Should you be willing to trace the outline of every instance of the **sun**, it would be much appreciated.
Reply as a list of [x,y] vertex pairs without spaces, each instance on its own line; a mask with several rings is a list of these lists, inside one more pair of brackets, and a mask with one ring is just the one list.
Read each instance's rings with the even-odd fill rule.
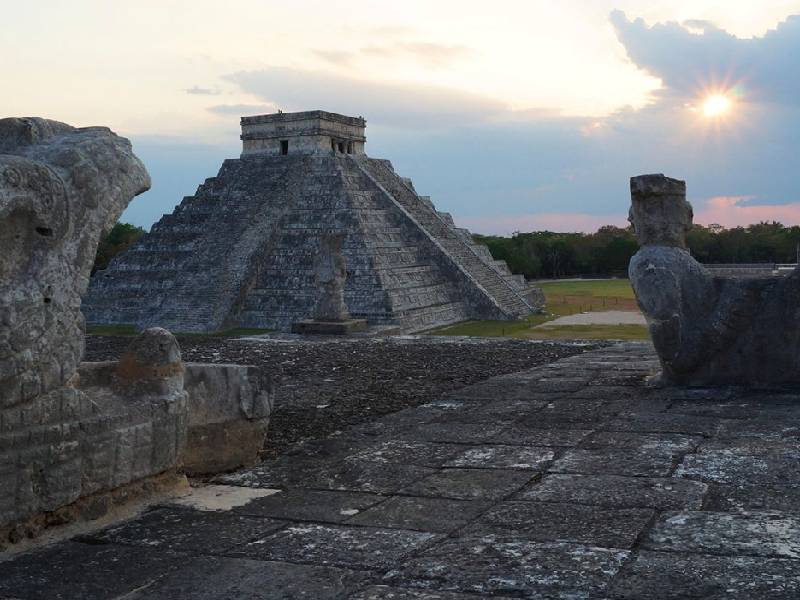
[[730,111],[732,104],[730,98],[723,94],[712,94],[705,99],[702,105],[702,109],[704,116],[711,118],[716,118],[724,116],[726,113]]

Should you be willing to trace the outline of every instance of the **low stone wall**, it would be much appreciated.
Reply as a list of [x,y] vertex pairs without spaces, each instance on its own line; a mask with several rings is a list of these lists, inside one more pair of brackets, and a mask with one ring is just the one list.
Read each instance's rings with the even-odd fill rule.
[[186,474],[195,475],[223,472],[256,462],[265,438],[274,401],[274,379],[257,367],[227,364],[206,364],[188,363],[186,367],[184,387],[188,394],[188,416],[186,444],[180,458],[181,467]]

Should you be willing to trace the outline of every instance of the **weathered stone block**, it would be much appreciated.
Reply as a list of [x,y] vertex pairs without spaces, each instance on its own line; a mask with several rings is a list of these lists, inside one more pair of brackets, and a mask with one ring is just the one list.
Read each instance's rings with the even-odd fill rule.
[[262,447],[274,400],[274,384],[271,378],[256,367],[191,363],[186,366],[184,385],[189,397],[187,442],[179,460],[188,473],[213,473],[229,470],[255,462]]

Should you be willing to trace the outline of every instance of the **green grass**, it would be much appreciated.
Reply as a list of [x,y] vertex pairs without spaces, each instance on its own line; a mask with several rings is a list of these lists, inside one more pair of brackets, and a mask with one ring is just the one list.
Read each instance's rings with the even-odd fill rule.
[[556,326],[545,329],[530,331],[530,335],[518,336],[528,339],[586,339],[641,340],[650,339],[647,327],[640,325],[598,325],[582,325]]
[[537,283],[545,294],[547,314],[530,316],[520,321],[467,321],[425,332],[430,335],[474,336],[483,337],[507,337],[529,339],[612,339],[635,340],[649,339],[647,328],[639,325],[590,325],[560,326],[543,329],[532,329],[538,325],[560,317],[582,312],[616,310],[637,310],[633,291],[627,279],[607,280],[546,281]]
[[550,281],[538,282],[537,284],[544,292],[546,296],[581,296],[615,298],[632,300],[635,298],[632,288],[628,279],[610,279],[608,280],[588,280]]

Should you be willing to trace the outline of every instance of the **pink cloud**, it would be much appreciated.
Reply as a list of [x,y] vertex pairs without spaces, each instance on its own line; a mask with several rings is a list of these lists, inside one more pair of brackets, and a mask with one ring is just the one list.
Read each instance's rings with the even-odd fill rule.
[[707,200],[702,208],[695,208],[695,222],[704,225],[715,223],[728,227],[744,226],[764,221],[777,221],[787,225],[793,225],[800,224],[800,203],[794,203],[779,205],[744,205],[743,203],[752,199],[752,196],[719,196]]
[[[458,225],[469,229],[473,232],[490,235],[509,235],[515,232],[545,231],[594,233],[603,225],[628,226],[627,215],[594,215],[586,213],[541,213],[536,214],[454,217]],[[753,196],[717,196],[704,201],[695,201],[694,222],[703,225],[718,224],[727,228],[748,225],[766,221],[778,221],[788,226],[800,224],[800,202],[781,205],[743,205]]]

